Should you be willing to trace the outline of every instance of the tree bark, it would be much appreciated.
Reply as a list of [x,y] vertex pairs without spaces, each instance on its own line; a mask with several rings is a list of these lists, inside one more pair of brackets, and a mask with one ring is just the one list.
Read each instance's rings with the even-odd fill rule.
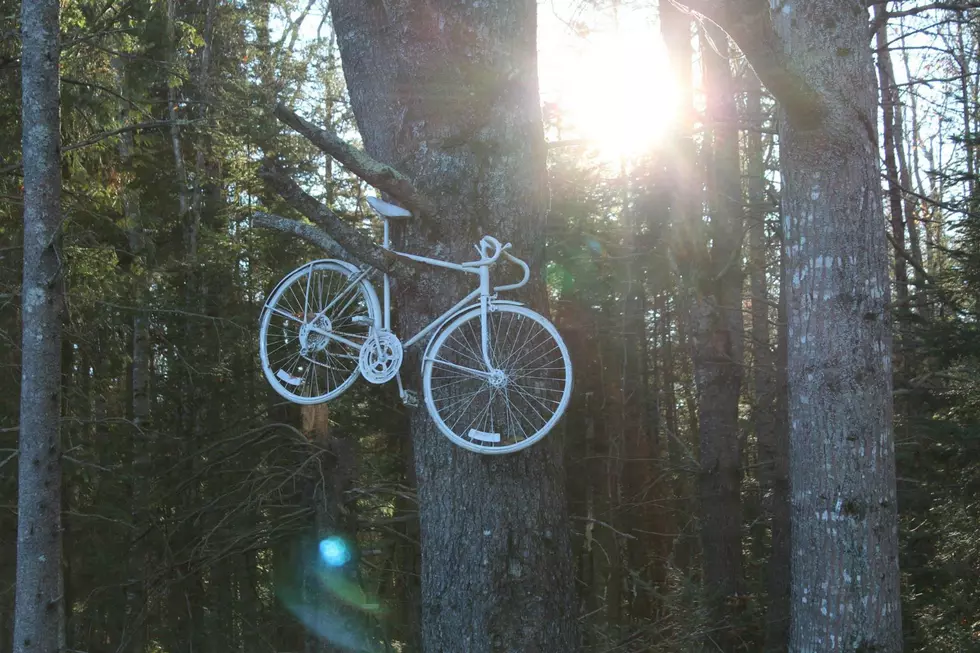
[[785,250],[788,280],[788,357],[792,500],[791,651],[901,651],[901,631],[892,411],[888,258],[877,155],[875,74],[868,39],[868,15],[864,4],[850,0],[822,0],[790,5],[791,11],[778,14],[776,26],[791,66],[818,92],[828,116],[814,125],[782,112],[780,124]]
[[[393,0],[368,3],[357,0],[338,0],[330,5],[356,120],[367,152],[378,161],[402,171],[435,206],[431,217],[410,220],[396,237],[405,250],[452,260],[472,259],[472,246],[484,232],[504,238],[532,265],[536,287],[531,295],[540,308],[545,297],[540,277],[547,206],[546,150],[541,127],[536,69],[536,4],[531,0],[471,4],[447,0]],[[422,644],[425,651],[577,651],[579,647],[558,431],[527,451],[504,457],[479,456],[455,447],[437,431],[425,411],[415,411],[411,423],[419,494],[422,559]],[[435,271],[397,289],[400,305],[396,328],[399,335],[411,335],[463,293],[463,280]],[[418,385],[417,357],[409,355],[403,368],[410,385]]]
[[60,403],[61,399],[61,333],[64,297],[61,250],[60,85],[59,4],[57,0],[39,0],[22,3],[22,137],[24,184],[24,257],[22,299],[22,370],[20,416],[16,596],[13,650],[17,653],[58,653],[66,650],[62,562]]

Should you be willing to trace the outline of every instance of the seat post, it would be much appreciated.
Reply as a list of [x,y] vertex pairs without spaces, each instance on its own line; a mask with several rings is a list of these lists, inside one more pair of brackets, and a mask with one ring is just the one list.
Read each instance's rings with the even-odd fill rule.
[[[385,331],[390,331],[390,286],[388,273],[384,271],[383,276],[383,298],[384,304],[383,327]],[[383,223],[383,246],[386,250],[390,249],[390,243],[389,220],[388,216],[382,215]]]

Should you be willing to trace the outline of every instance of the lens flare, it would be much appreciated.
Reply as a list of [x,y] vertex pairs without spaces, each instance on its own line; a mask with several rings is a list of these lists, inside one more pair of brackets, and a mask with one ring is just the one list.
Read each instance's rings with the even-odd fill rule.
[[276,594],[283,605],[305,628],[309,634],[340,649],[354,653],[380,653],[389,650],[383,640],[381,621],[386,618],[386,611],[377,598],[364,592],[358,573],[356,539],[334,534],[324,537],[303,536],[290,547],[289,559],[276,577]]
[[348,546],[340,537],[334,536],[330,536],[320,541],[319,548],[321,558],[326,565],[333,567],[341,567],[351,560],[351,552]]

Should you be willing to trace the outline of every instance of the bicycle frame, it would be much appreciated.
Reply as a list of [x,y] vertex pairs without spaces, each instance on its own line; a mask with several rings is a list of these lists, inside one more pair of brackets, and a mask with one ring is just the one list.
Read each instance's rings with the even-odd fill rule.
[[[500,298],[498,293],[527,286],[531,273],[528,264],[509,253],[512,245],[484,235],[475,248],[479,256],[458,263],[392,250],[389,219],[412,217],[408,210],[370,196],[366,202],[383,218],[385,251],[404,261],[476,276],[477,284],[450,284],[459,291],[458,301],[440,297],[438,302],[453,305],[426,323],[408,320],[419,331],[401,338],[392,331],[392,281],[387,270],[339,259],[316,259],[291,270],[267,296],[259,318],[259,355],[263,374],[277,394],[299,405],[314,405],[338,398],[360,378],[377,387],[395,380],[401,401],[409,408],[425,408],[439,432],[461,448],[480,454],[503,454],[523,450],[546,436],[565,413],[572,393],[573,371],[569,351],[555,325],[547,317],[516,301]],[[423,345],[411,364],[420,364],[418,388],[406,388],[400,373],[406,360],[404,348]],[[494,286],[489,272],[503,258],[523,271],[521,278],[509,268]]]
[[[489,356],[489,336],[487,330],[487,313],[492,299],[497,292],[517,289],[526,285],[530,277],[529,267],[524,261],[507,253],[503,247],[492,260],[487,260],[486,253],[477,248],[484,260],[475,262],[459,264],[392,250],[390,246],[389,219],[384,216],[384,232],[383,247],[394,254],[416,262],[477,275],[479,279],[479,287],[467,295],[402,344],[404,348],[411,347],[444,324],[461,310],[479,298],[481,315],[481,337],[482,353],[488,372],[494,369]],[[521,281],[491,288],[489,270],[496,263],[501,255],[522,268],[525,274]],[[382,316],[375,315],[374,329],[378,331],[390,331],[391,317],[390,276],[385,272],[383,276],[383,301]],[[359,274],[353,277],[349,283],[319,314],[324,314],[374,271],[370,266],[362,266]],[[316,329],[319,333],[359,350],[361,345],[336,334]]]
[[[383,247],[395,254],[413,261],[466,273],[476,274],[479,278],[479,287],[467,295],[453,306],[435,319],[404,343],[405,349],[412,346],[443,325],[461,309],[479,298],[481,315],[481,331],[482,353],[488,370],[494,369],[488,353],[489,337],[487,331],[487,313],[492,296],[501,291],[512,290],[522,287],[529,281],[530,271],[525,262],[509,254],[502,248],[500,252],[524,270],[524,278],[517,283],[494,287],[491,291],[489,270],[496,260],[477,264],[458,264],[392,250],[390,246],[389,218],[382,216],[384,224]],[[383,328],[390,331],[390,279],[388,273],[383,273]],[[486,253],[477,248],[479,253],[486,258]]]

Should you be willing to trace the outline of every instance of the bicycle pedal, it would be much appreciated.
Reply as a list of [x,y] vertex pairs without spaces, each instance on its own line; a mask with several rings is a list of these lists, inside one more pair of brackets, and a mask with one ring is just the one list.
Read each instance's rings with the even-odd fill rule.
[[401,398],[405,406],[412,408],[417,408],[419,405],[418,396],[416,392],[409,390],[405,390],[402,394]]
[[371,317],[363,315],[357,315],[352,318],[351,322],[355,324],[373,324],[373,321]]

